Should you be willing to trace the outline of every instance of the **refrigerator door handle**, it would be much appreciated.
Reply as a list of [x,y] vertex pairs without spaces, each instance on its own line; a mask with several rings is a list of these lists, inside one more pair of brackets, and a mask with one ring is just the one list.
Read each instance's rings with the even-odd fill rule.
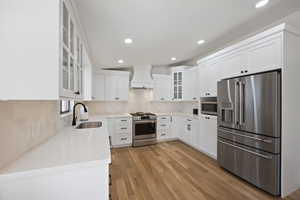
[[239,107],[240,111],[239,121],[240,125],[243,125],[245,122],[245,83],[241,82],[240,81],[239,88],[239,96],[240,100],[239,105],[240,103]]
[[256,152],[250,151],[252,150],[245,149],[241,147],[231,144],[229,144],[229,143],[218,140],[218,142],[219,142],[221,143],[235,148],[246,152],[257,156],[261,157],[265,159],[271,160],[272,158],[272,156],[267,156]]
[[239,100],[240,102],[239,91],[240,83],[241,82],[237,81],[235,83],[235,97],[234,112],[234,119],[235,127],[238,128],[239,128],[239,123],[240,125],[239,120],[240,118],[239,113],[240,115],[239,106]]
[[273,143],[273,141],[271,140],[258,138],[245,135],[237,133],[236,133],[222,129],[219,129],[223,132],[224,132],[234,135],[243,137],[247,138],[252,139],[266,143]]

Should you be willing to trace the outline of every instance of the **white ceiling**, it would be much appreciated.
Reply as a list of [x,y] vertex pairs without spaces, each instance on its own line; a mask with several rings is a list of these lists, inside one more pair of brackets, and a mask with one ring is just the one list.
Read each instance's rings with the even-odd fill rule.
[[[161,65],[166,65],[181,61],[187,60],[197,55],[211,44],[215,40],[235,27],[279,5],[280,0],[270,0],[269,5],[261,9],[255,9],[255,3],[259,0],[74,0],[76,4],[81,22],[85,30],[92,55],[92,59],[97,66],[112,67],[128,66],[144,64]],[[134,42],[130,46],[126,46],[123,41],[126,38],[132,38]],[[197,41],[201,39],[208,41],[202,46],[197,45]],[[124,65],[118,64],[118,59],[124,59]],[[171,61],[171,57],[176,57],[178,61]]]

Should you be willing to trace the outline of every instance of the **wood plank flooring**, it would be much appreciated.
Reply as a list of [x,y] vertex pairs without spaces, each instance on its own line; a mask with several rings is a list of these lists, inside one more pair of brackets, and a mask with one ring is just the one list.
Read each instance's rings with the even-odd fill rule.
[[[182,143],[178,141],[173,141],[145,147],[135,148],[112,149],[112,163],[111,168],[112,182],[111,191],[113,200],[272,200],[281,198],[275,198],[241,180],[220,168],[214,160]],[[300,192],[286,198],[286,200],[300,200]]]

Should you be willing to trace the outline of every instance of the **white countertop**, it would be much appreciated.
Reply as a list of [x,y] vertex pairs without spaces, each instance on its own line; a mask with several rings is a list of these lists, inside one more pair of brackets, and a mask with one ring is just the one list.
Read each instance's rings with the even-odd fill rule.
[[199,119],[200,116],[199,115],[195,115],[188,113],[174,112],[172,113],[154,113],[158,116],[180,116],[187,117],[191,117],[195,119]]
[[100,116],[94,116],[93,121],[102,121],[102,127],[89,129],[76,129],[73,127],[67,128],[63,130],[58,134],[49,139],[46,143],[40,145],[24,155],[7,167],[0,171],[0,176],[21,172],[29,172],[33,170],[37,170],[61,167],[69,167],[73,165],[80,166],[81,164],[86,165],[94,163],[95,164],[107,164],[111,163],[111,156],[109,140],[109,136],[106,119]]

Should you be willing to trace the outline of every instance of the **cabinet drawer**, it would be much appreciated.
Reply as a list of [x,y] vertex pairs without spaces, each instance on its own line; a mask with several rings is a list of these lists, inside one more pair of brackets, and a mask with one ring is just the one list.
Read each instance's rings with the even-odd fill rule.
[[117,139],[116,142],[117,144],[115,145],[119,145],[128,144],[132,143],[132,139],[128,134],[127,136],[125,135],[115,138]]
[[170,138],[169,130],[159,130],[157,133],[158,140],[159,139],[166,139]]
[[117,118],[119,119],[115,119],[115,125],[120,128],[128,128],[132,126],[131,119],[129,118]]
[[170,123],[158,123],[157,125],[157,129],[160,130],[165,130],[170,128]]
[[131,131],[131,127],[125,126],[116,126],[115,128],[115,132],[118,133],[130,133]]
[[168,129],[170,126],[171,117],[169,116],[161,116],[157,118],[157,128],[160,129]]

